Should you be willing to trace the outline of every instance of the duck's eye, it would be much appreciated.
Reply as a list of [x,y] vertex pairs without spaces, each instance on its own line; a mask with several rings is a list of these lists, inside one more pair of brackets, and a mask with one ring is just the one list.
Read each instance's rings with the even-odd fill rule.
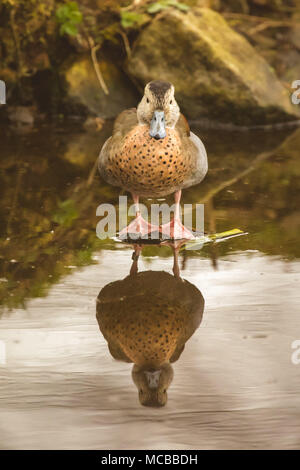
[[174,103],[173,102],[173,100],[170,100],[170,104]]
[[148,98],[147,97],[146,101],[148,104],[150,102]]

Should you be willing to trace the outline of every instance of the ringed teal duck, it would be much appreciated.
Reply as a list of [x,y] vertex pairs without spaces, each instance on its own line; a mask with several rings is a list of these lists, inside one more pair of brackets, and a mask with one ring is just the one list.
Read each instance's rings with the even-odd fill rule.
[[120,232],[121,236],[131,233],[145,235],[158,229],[141,218],[139,204],[139,196],[156,198],[175,193],[175,207],[173,220],[169,223],[162,226],[159,230],[172,239],[189,239],[194,238],[193,234],[183,226],[180,220],[180,206],[181,190],[199,183],[203,180],[207,172],[208,167],[206,150],[201,140],[191,132],[186,118],[182,115],[174,96],[174,86],[168,82],[158,80],[148,83],[145,87],[143,97],[137,107],[123,111],[115,120],[112,136],[105,142],[99,155],[98,166],[101,175],[108,183],[122,188],[131,192],[134,201],[136,212],[136,219]]

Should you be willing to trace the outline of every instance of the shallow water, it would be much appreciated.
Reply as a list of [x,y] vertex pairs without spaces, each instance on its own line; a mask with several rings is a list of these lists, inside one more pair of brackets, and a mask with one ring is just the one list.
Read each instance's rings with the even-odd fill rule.
[[[209,155],[210,171],[204,183],[183,193],[183,202],[205,202],[205,224],[207,232],[220,232],[238,227],[249,235],[206,246],[200,251],[182,251],[178,257],[181,274],[205,299],[202,321],[199,316],[183,352],[173,364],[174,378],[168,390],[168,402],[164,408],[141,407],[131,375],[132,364],[114,360],[100,331],[96,317],[96,298],[105,285],[128,277],[132,261],[132,247],[95,238],[96,208],[101,202],[117,202],[118,190],[103,184],[93,172],[93,165],[102,142],[109,133],[112,125],[108,122],[101,132],[84,132],[75,126],[35,129],[27,133],[4,135],[1,153],[1,241],[0,293],[3,307],[0,322],[0,340],[5,344],[6,362],[0,365],[0,448],[17,449],[23,448],[148,449],[236,448],[300,448],[300,366],[292,363],[292,341],[300,340],[299,295],[300,216],[298,210],[300,129],[274,134],[264,132],[234,133],[196,130],[203,139]],[[170,247],[146,246],[139,260],[139,271],[165,271],[172,274],[173,259]],[[151,322],[152,315],[147,316],[152,290],[145,285],[146,293],[136,303],[145,319]],[[166,292],[166,310],[182,304],[175,288]],[[121,295],[116,286],[115,300],[118,313]],[[195,317],[180,311],[187,325]],[[153,276],[153,292],[158,289]]]

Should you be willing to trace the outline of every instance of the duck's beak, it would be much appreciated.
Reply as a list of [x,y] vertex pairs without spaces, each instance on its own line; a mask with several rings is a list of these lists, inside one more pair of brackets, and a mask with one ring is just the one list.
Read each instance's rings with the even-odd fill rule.
[[161,370],[156,370],[152,372],[149,371],[145,371],[145,373],[148,385],[150,389],[154,389],[158,388],[160,375],[161,375]]
[[150,123],[150,136],[156,139],[161,139],[165,137],[166,137],[165,120],[165,116],[164,111],[160,111],[156,110],[157,111],[154,111],[152,119]]

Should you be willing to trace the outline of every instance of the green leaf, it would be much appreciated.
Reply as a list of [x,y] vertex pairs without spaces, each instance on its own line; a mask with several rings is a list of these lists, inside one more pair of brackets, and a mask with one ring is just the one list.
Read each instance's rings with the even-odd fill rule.
[[60,29],[60,34],[67,34],[73,36],[79,32],[75,26],[82,22],[83,17],[76,2],[69,2],[58,7],[56,11],[56,15],[57,21],[61,24]]
[[148,13],[149,13],[153,14],[166,9],[168,8],[168,5],[164,3],[157,2],[152,4],[147,8]]
[[189,10],[189,6],[176,0],[161,0],[161,1],[153,3],[147,8],[147,11],[152,14],[158,13],[158,12],[166,9],[170,7],[174,7],[182,11],[187,11]]
[[196,239],[188,242],[184,244],[182,248],[178,251],[189,250],[193,250],[198,251],[196,250],[202,249],[202,246],[208,243],[213,243],[211,242],[218,243],[223,242],[231,238],[240,236],[247,235],[247,232],[243,232],[242,230],[235,228],[236,229],[229,230],[224,232],[206,235],[200,237],[196,237]]
[[56,18],[60,21],[58,22],[62,22],[66,20],[68,16],[68,9],[67,5],[62,5],[58,7],[56,11]]
[[67,5],[70,11],[78,11],[79,8],[77,2],[76,2],[70,1],[72,2],[68,2]]
[[236,228],[227,231],[208,235],[209,238],[214,241],[217,240],[223,240],[234,236],[243,235],[246,233],[241,230]]
[[78,32],[77,26],[71,23],[64,23],[66,24],[62,24],[60,28],[60,34],[67,34],[71,36],[76,36]]
[[175,7],[180,10],[183,11],[187,11],[191,8],[188,5],[181,3],[176,2],[176,4],[174,4],[174,8]]
[[127,28],[133,27],[133,26],[137,25],[141,25],[147,21],[148,19],[147,15],[141,14],[134,12],[125,11],[121,11],[121,23],[122,27]]
[[79,11],[71,11],[69,17],[69,21],[75,24],[77,24],[81,22],[82,20],[82,13]]

